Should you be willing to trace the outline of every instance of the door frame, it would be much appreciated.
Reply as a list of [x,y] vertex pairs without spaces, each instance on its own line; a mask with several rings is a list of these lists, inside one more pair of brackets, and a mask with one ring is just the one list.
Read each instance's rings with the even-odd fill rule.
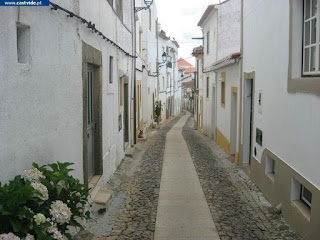
[[216,134],[217,118],[217,106],[216,89],[216,85],[212,86],[212,101],[211,105],[212,105],[211,111],[212,110],[211,115],[211,119],[212,127],[211,125],[212,130],[211,132],[213,141],[216,141]]
[[94,142],[94,175],[102,175],[103,173],[102,141],[102,70],[102,54],[100,50],[96,49],[82,41],[82,81],[83,91],[82,95],[83,99],[83,107],[82,111],[83,119],[83,172],[84,184],[88,186],[89,182],[88,175],[88,155],[87,148],[88,150],[87,129],[88,122],[87,119],[87,77],[88,65],[92,66],[94,73],[94,104],[95,106],[93,116],[96,126]]
[[[242,165],[250,166],[250,163],[252,159],[253,155],[252,156],[253,150],[253,145],[254,123],[254,119],[255,99],[255,71],[247,73],[245,71],[244,75],[243,88],[243,92],[242,96],[243,100],[242,115],[243,113],[242,130],[242,135],[241,154],[241,158],[240,160]],[[249,160],[245,160],[245,149],[247,148],[244,137],[245,137],[245,132],[247,128],[245,126],[246,122],[246,118],[245,113],[246,115],[245,109],[246,91],[246,87],[247,81],[251,81],[251,86],[252,90],[251,99],[252,114],[251,121],[251,130],[250,128],[251,133],[249,137],[249,139],[250,137],[251,147],[249,142],[249,146],[250,148],[249,151]]]
[[[237,157],[237,145],[238,133],[237,129],[238,117],[238,87],[231,87],[230,104],[230,154],[235,154],[235,158],[238,158]],[[232,111],[233,104],[233,100],[232,100],[234,95],[232,94],[235,94],[235,112]],[[232,121],[234,114],[236,118],[235,121],[236,126],[235,126],[233,130],[232,123],[233,123]],[[234,136],[235,138],[234,143],[231,142],[234,140],[232,138],[233,134],[235,134]],[[232,150],[233,146],[232,144],[236,145],[234,147],[234,153],[232,153]],[[232,133],[232,130],[236,131],[234,132],[236,133]],[[234,159],[236,160],[238,159]]]

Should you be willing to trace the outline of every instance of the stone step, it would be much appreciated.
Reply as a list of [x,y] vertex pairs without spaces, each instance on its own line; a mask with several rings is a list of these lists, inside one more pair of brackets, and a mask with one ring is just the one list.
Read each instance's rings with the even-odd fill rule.
[[100,189],[96,194],[93,200],[93,204],[94,203],[101,205],[107,205],[110,200],[111,200],[113,192],[112,190],[104,189]]
[[130,147],[126,149],[128,150],[125,151],[125,156],[128,157],[132,158],[135,150],[135,148]]

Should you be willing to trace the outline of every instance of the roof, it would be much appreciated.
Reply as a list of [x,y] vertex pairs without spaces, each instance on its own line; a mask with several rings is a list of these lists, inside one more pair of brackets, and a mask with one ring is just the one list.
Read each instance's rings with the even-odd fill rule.
[[178,61],[178,69],[181,70],[185,70],[191,67],[192,67],[194,66],[185,60],[181,58],[179,58]]
[[159,32],[159,36],[166,40],[169,40],[170,38],[166,36],[166,32],[162,30]]
[[183,82],[182,85],[184,88],[193,88],[194,86],[194,80],[192,80],[188,82]]
[[229,55],[228,56],[221,59],[213,63],[212,66],[215,66],[228,60],[239,58],[241,55],[241,53],[239,52],[235,52],[237,53],[233,53]]
[[193,55],[203,54],[204,53],[204,49],[203,46],[199,46],[199,47],[194,48],[192,54]]
[[185,73],[192,73],[196,72],[196,68],[192,66],[193,67],[189,67],[189,68],[185,70]]
[[202,16],[198,24],[198,26],[201,26],[204,22],[206,19],[210,14],[214,8],[216,4],[211,4],[213,5],[209,5]]
[[237,61],[229,61],[231,60],[235,60],[241,58],[241,53],[239,52],[235,52],[237,53],[233,53],[215,62],[203,71],[205,72],[216,71],[214,70],[218,69],[222,67],[225,67],[236,62]]
[[221,3],[209,5],[202,16],[198,24],[198,26],[201,26],[204,22],[208,16],[209,16],[213,9],[215,9],[215,6],[223,4],[226,2],[230,1],[228,0],[226,0],[222,2],[220,2],[220,0],[218,1]]

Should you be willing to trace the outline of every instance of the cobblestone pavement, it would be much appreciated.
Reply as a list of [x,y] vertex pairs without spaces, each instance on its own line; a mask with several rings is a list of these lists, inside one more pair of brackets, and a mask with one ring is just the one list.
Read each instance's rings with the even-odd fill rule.
[[183,136],[187,144],[195,166],[204,192],[214,221],[220,236],[221,240],[261,239],[294,240],[292,239],[302,239],[292,231],[283,219],[267,201],[259,190],[249,178],[241,169],[240,167],[230,162],[227,155],[209,138],[193,129],[193,119],[191,116],[183,128]]
[[[100,215],[94,210],[93,215],[97,220],[86,225],[86,230],[98,236],[104,236],[100,239],[153,239],[157,210],[164,150],[165,144],[166,134],[181,117],[177,117],[167,122],[160,129],[152,131],[146,142],[138,145],[133,158],[125,158],[105,188],[113,190],[113,197],[110,204],[107,209],[106,213]],[[85,233],[80,239],[91,239]]]

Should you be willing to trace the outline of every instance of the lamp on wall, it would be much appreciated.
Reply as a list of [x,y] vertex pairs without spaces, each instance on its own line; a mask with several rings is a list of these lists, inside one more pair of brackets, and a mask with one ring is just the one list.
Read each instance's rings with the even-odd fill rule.
[[162,61],[165,62],[167,61],[167,56],[166,52],[163,52],[162,57]]
[[153,3],[153,0],[144,0],[144,2],[146,6],[147,7],[135,7],[135,12],[138,12],[142,10],[146,10],[150,8]]

